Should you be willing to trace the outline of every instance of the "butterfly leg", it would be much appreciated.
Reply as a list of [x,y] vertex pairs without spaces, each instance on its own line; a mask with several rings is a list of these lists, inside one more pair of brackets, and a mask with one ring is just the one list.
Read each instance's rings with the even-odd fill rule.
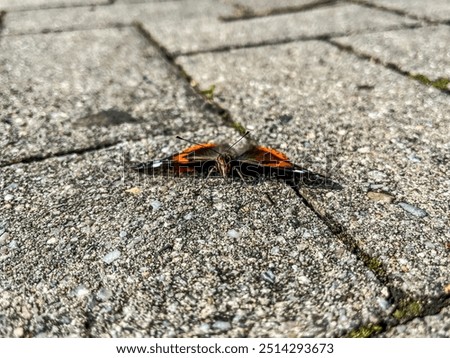
[[216,169],[213,165],[208,171],[208,173],[206,179],[208,179],[213,172],[217,170]]

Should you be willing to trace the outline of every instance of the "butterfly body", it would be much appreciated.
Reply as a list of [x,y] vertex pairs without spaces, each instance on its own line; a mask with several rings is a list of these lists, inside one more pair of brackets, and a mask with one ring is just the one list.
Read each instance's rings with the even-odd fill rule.
[[204,174],[208,176],[220,176],[226,178],[275,178],[302,185],[332,189],[341,189],[340,185],[328,178],[305,169],[291,162],[286,155],[276,150],[266,147],[253,145],[238,154],[230,145],[219,145],[212,143],[194,145],[180,152],[164,158],[144,163],[137,164],[133,169],[146,174],[154,174],[169,173],[176,175],[187,173],[194,174]]

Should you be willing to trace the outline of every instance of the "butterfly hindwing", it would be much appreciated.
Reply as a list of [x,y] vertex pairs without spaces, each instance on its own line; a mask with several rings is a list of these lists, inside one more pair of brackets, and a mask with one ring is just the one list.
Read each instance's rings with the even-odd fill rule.
[[279,176],[286,169],[294,167],[285,154],[270,148],[259,146],[252,146],[237,157],[233,164],[234,169],[239,171],[246,176],[255,177],[266,176],[264,177]]

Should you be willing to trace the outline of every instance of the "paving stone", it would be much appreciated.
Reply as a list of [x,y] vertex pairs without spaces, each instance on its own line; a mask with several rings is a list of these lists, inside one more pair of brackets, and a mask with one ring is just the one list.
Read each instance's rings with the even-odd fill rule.
[[7,35],[62,31],[86,29],[93,29],[109,27],[130,25],[136,21],[160,22],[169,21],[178,21],[203,17],[217,17],[221,15],[227,16],[233,12],[233,6],[209,0],[184,0],[178,1],[120,4],[105,6],[92,6],[36,11],[27,11],[7,14],[4,20],[4,27],[2,34]]
[[411,14],[420,18],[426,18],[437,21],[445,21],[450,20],[450,2],[447,0],[433,0],[432,3],[426,1],[420,0],[363,0],[364,2],[384,7],[388,9],[399,10],[409,14]]
[[444,307],[439,314],[414,319],[408,323],[397,326],[382,335],[383,337],[394,338],[450,338],[450,311],[448,307]]
[[[350,246],[355,244],[372,259],[367,264],[381,273],[392,286],[413,297],[440,297],[448,281],[449,256],[446,247],[450,239],[449,224],[449,145],[448,136],[450,103],[447,95],[384,68],[322,42],[310,41],[282,45],[179,57],[177,61],[190,76],[204,88],[215,85],[215,100],[230,111],[234,119],[247,128],[260,143],[284,151],[297,162],[315,170],[332,176],[345,187],[342,191],[303,190],[303,194],[311,201],[318,211]],[[377,192],[395,199],[380,200],[369,192]]]
[[339,43],[352,46],[358,52],[364,53],[379,59],[386,63],[391,63],[395,64],[403,70],[413,74],[420,74],[424,75],[431,80],[435,80],[439,78],[450,78],[450,28],[447,26],[433,26],[422,28],[358,35],[335,39]]
[[[156,136],[142,141],[125,142],[105,150],[50,159],[35,163],[13,165],[2,169],[1,192],[12,193],[14,201],[0,201],[2,226],[9,237],[0,242],[0,308],[0,335],[5,336],[47,337],[52,336],[136,337],[247,336],[339,336],[356,327],[383,319],[387,312],[378,302],[386,299],[386,292],[370,271],[361,264],[300,201],[292,191],[281,183],[271,182],[249,183],[213,178],[206,179],[139,176],[123,167],[123,157],[140,160],[173,150],[181,144],[166,136]],[[220,137],[217,130],[209,130],[209,135]],[[230,131],[225,136],[231,141]]]
[[128,138],[140,138],[166,133],[176,135],[214,125],[220,121],[217,117],[210,115],[200,107],[204,103],[194,93],[184,79],[179,78],[173,69],[139,33],[132,29],[107,29],[99,30],[11,37],[2,37],[2,51],[0,55],[2,70],[0,74],[0,103],[2,110],[0,117],[0,165],[36,157],[84,149],[115,142]]
[[108,4],[110,0],[0,0],[0,10],[13,11],[24,10],[28,10],[45,9],[59,7],[81,6],[83,5],[87,6],[92,5],[99,5]]
[[[179,21],[166,21],[156,22],[143,20],[145,28],[170,52],[175,54],[209,50],[226,47],[232,47],[272,42],[285,41],[305,37],[315,37],[328,35],[345,34],[353,32],[389,28],[410,25],[415,21],[377,10],[354,5],[340,5],[308,11],[275,16],[256,18],[243,21],[222,22],[212,17],[205,17],[183,21],[182,27]],[[354,19],[350,22],[346,20],[350,18]]]

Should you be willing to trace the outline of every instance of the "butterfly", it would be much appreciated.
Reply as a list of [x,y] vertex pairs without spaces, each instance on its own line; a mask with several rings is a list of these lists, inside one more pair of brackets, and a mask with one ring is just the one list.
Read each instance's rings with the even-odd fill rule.
[[[241,152],[237,152],[233,148],[237,142],[232,145],[209,143],[197,143],[180,152],[164,158],[138,164],[132,167],[136,171],[147,174],[170,173],[174,175],[189,174],[200,174],[209,176],[220,176],[226,178],[240,178],[244,180],[248,178],[275,178],[297,186],[302,185],[310,187],[339,190],[343,187],[329,178],[313,172],[291,162],[285,154],[274,149],[257,145],[251,145]],[[246,136],[248,132],[241,139]]]

